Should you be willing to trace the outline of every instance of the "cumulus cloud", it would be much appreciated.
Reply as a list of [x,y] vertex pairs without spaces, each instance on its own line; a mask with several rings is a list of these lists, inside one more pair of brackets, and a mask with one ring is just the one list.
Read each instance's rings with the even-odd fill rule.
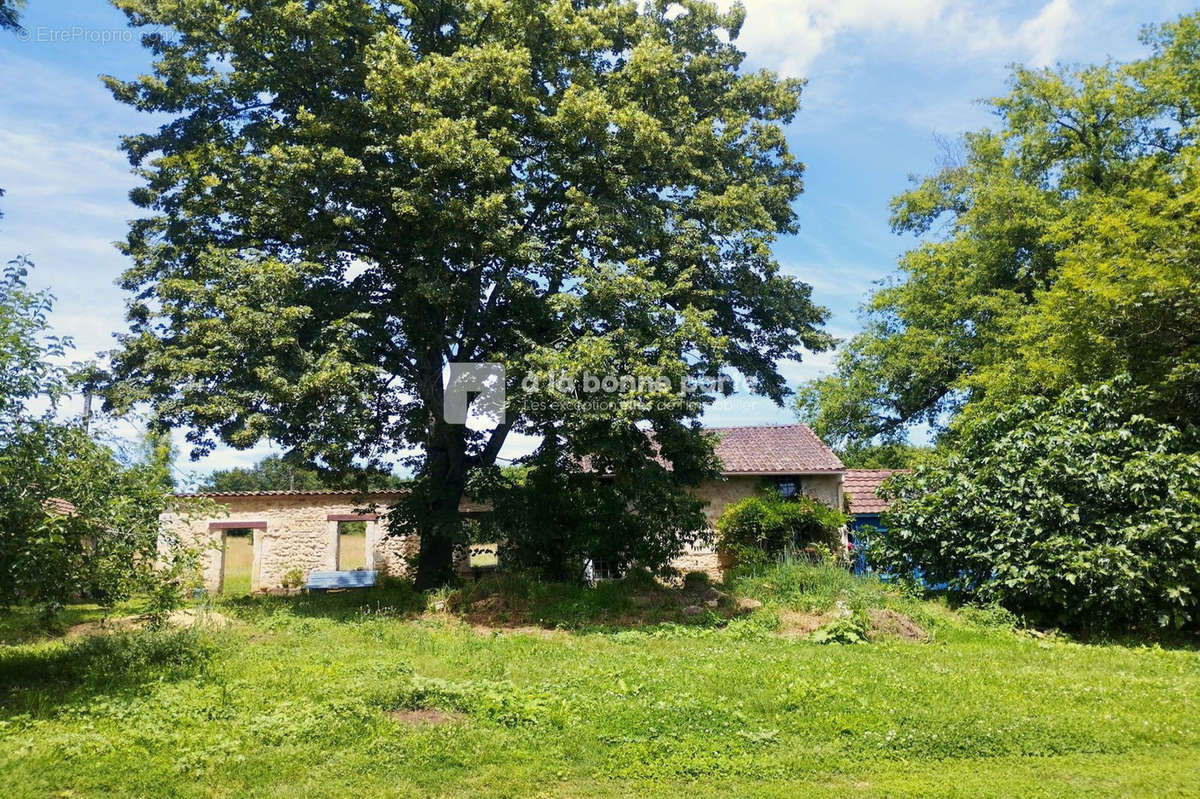
[[[819,57],[834,49],[840,37],[860,36],[880,46],[906,38],[926,53],[940,52],[952,58],[987,55],[1042,64],[1057,59],[1076,13],[1071,0],[1051,0],[1026,19],[998,12],[995,3],[934,0],[743,0],[748,16],[738,43],[756,61],[787,75],[805,76]],[[727,8],[733,0],[721,0]]]

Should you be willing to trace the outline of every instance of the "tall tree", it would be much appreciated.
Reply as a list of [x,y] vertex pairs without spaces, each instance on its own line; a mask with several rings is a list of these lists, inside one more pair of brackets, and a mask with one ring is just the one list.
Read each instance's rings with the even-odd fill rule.
[[149,451],[144,462],[129,463],[94,438],[76,421],[59,421],[55,407],[68,394],[69,374],[55,363],[70,348],[70,340],[53,335],[48,322],[52,296],[27,289],[28,262],[16,259],[0,274],[0,607],[20,602],[38,604],[49,616],[70,599],[87,596],[108,606],[137,592],[148,592],[157,611],[167,609],[178,597],[176,579],[194,564],[194,554],[161,538],[160,514],[169,507],[184,513],[187,509],[174,501],[164,459]]
[[1071,387],[1129,374],[1147,390],[1145,410],[1173,424],[1195,423],[1200,402],[1200,172],[1197,168],[1200,103],[1200,16],[1192,15],[1147,32],[1144,39],[1154,50],[1148,58],[1125,65],[1014,71],[1009,94],[992,102],[1000,127],[969,134],[941,170],[894,200],[892,224],[899,233],[944,233],[903,256],[898,280],[874,293],[867,305],[867,327],[841,351],[836,372],[803,388],[798,408],[826,438],[841,445],[901,439],[915,423],[941,425],[965,408],[986,413],[1027,395],[1056,395]]
[[[163,420],[191,427],[194,447],[207,451],[219,440],[243,448],[267,436],[334,470],[416,449],[412,518],[421,528],[417,583],[435,585],[451,575],[451,549],[459,533],[458,504],[471,471],[491,465],[511,430],[536,434],[574,456],[597,453],[600,467],[634,469],[652,460],[648,439],[635,425],[650,423],[666,458],[693,459],[679,474],[699,474],[703,440],[695,420],[711,390],[678,402],[651,388],[624,390],[625,406],[547,411],[546,378],[559,373],[663,375],[676,385],[737,368],[777,403],[789,393],[775,362],[831,345],[808,285],[780,274],[769,244],[797,227],[792,203],[801,190],[802,166],[789,152],[781,127],[797,111],[801,82],[740,70],[743,54],[733,44],[745,15],[740,6],[722,14],[710,2],[519,0],[241,2],[117,0],[155,57],[153,73],[131,81],[105,78],[118,101],[172,118],[155,131],[127,138],[124,148],[146,183],[131,195],[150,215],[132,225],[126,244],[131,330],[115,360],[115,404],[150,399]],[[479,432],[443,419],[444,369],[449,362],[499,362],[506,370],[507,416]]]
[[0,30],[21,31],[20,18],[21,13],[25,5],[25,0],[0,0]]

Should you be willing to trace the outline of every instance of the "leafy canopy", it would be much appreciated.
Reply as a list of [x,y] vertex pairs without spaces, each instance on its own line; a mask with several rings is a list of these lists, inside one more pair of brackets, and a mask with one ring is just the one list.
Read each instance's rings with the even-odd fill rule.
[[1054,396],[1070,388],[1127,374],[1146,389],[1144,412],[1177,424],[1195,423],[1200,402],[1200,155],[1200,15],[1190,15],[1145,33],[1151,56],[1128,64],[1013,71],[1009,94],[992,101],[998,128],[971,133],[948,151],[944,167],[892,201],[892,224],[897,233],[938,234],[901,258],[899,278],[872,294],[866,306],[866,329],[842,348],[835,373],[804,386],[797,407],[821,436],[838,445],[902,439],[911,426],[923,423],[939,428],[965,408],[985,412],[1030,395]]
[[20,19],[21,13],[26,4],[24,0],[0,0],[0,30],[21,31]]
[[[145,183],[131,195],[149,214],[132,225],[124,247],[134,263],[125,275],[131,328],[115,361],[117,406],[148,399],[164,421],[188,427],[197,452],[223,442],[243,448],[267,437],[332,470],[382,463],[415,449],[411,513],[394,515],[420,525],[419,582],[432,585],[449,575],[459,499],[472,469],[490,466],[511,430],[539,436],[575,456],[591,454],[636,471],[651,459],[640,424],[691,452],[702,438],[695,419],[713,392],[680,403],[655,390],[624,391],[627,404],[592,406],[543,402],[551,375],[662,375],[674,386],[736,368],[776,402],[789,393],[775,361],[831,346],[809,286],[781,273],[769,250],[774,237],[797,229],[792,204],[802,188],[802,166],[789,151],[781,128],[797,111],[800,82],[740,69],[744,55],[733,45],[744,16],[741,6],[722,14],[710,2],[518,0],[378,3],[358,0],[257,4],[203,0],[117,0],[156,59],[151,73],[133,80],[105,79],[117,100],[171,120],[123,145]],[[507,418],[475,431],[443,421],[444,369],[449,362],[496,362],[506,367]]]
[[69,350],[70,342],[51,333],[48,320],[53,298],[46,292],[32,292],[25,286],[30,264],[19,259],[9,264],[0,280],[0,607],[32,602],[50,616],[65,603],[85,596],[108,607],[137,593],[148,593],[154,610],[166,610],[179,598],[175,581],[194,565],[194,553],[160,537],[159,515],[173,503],[169,475],[170,448],[153,438],[147,459],[131,463],[88,434],[77,422],[59,422],[55,410],[68,391],[68,370],[54,363]]
[[962,426],[955,450],[919,463],[912,474],[894,476],[883,488],[895,501],[883,520],[887,531],[870,538],[866,555],[876,567],[907,579],[917,571],[930,584],[945,584],[952,593],[987,603],[997,602],[1036,621],[1072,628],[1133,629],[1161,626],[1197,628],[1200,623],[1200,460],[1194,439],[1135,411],[1145,401],[1128,376],[1102,385],[1069,389],[1058,400],[1028,399],[1000,412],[980,414]]
[[473,486],[481,497],[490,501],[495,509],[483,522],[480,539],[499,542],[498,555],[503,564],[528,569],[552,581],[578,581],[584,577],[585,561],[599,559],[622,570],[635,564],[664,576],[671,573],[670,561],[688,544],[707,535],[708,529],[701,500],[682,488],[692,482],[656,460],[637,470],[597,471],[593,463],[587,472],[561,452],[544,445],[528,462],[524,471],[490,470],[480,473]]

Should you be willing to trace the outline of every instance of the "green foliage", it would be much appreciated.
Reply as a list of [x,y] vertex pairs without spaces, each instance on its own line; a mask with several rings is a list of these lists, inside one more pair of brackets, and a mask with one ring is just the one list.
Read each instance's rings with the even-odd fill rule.
[[0,604],[39,603],[52,615],[63,603],[85,596],[109,606],[147,589],[163,588],[180,579],[194,558],[184,546],[172,546],[160,554],[160,515],[173,504],[153,465],[123,463],[106,447],[96,442],[79,428],[40,421],[21,426],[13,437],[0,446],[0,574]]
[[[682,454],[677,457],[678,469],[669,469],[649,458],[625,456],[628,470],[602,475],[592,471],[582,472],[563,456],[549,460],[550,445],[544,442],[526,472],[515,475],[492,472],[483,474],[477,484],[477,495],[492,502],[493,511],[484,518],[478,539],[499,542],[497,557],[508,567],[530,569],[553,581],[582,580],[586,560],[599,558],[621,569],[636,564],[659,574],[669,573],[669,562],[690,542],[710,535],[702,504],[688,489],[698,480],[689,477]],[[697,474],[715,474],[711,445],[700,438],[701,445],[693,455],[707,465]],[[635,429],[635,434],[644,441],[645,436]]]
[[892,226],[901,233],[945,232],[944,237],[924,242],[900,259],[901,279],[877,290],[867,302],[868,326],[841,350],[836,371],[803,387],[797,407],[819,435],[839,447],[902,439],[905,431],[920,422],[940,427],[964,408],[986,413],[1031,395],[1055,396],[1073,386],[1105,381],[1125,372],[1146,389],[1141,408],[1148,415],[1182,426],[1200,421],[1200,342],[1194,333],[1200,326],[1200,172],[1197,168],[1200,86],[1196,79],[1200,15],[1193,14],[1146,33],[1151,55],[1130,64],[1014,70],[1008,94],[992,101],[999,127],[972,133],[948,150],[943,168],[894,200]]
[[7,263],[0,275],[0,441],[12,435],[21,421],[28,418],[27,405],[32,401],[43,401],[51,408],[43,415],[47,419],[68,390],[68,376],[65,370],[53,364],[53,360],[64,356],[73,344],[69,338],[56,336],[52,333],[48,320],[54,297],[46,291],[34,292],[27,288],[27,277],[32,264],[24,258],[17,258]]
[[371,470],[352,469],[341,475],[323,475],[318,469],[297,465],[279,455],[268,455],[249,468],[237,467],[212,472],[199,486],[199,491],[230,492],[239,491],[316,490],[348,487],[362,487],[372,490],[387,490],[402,487],[406,481],[394,475]]
[[[178,604],[178,583],[195,563],[194,552],[160,537],[160,514],[171,507],[170,447],[160,439],[149,448],[145,461],[129,463],[74,423],[61,423],[53,415],[58,401],[67,394],[69,379],[65,370],[52,364],[70,348],[70,341],[52,335],[47,318],[53,300],[48,294],[29,292],[24,285],[30,264],[20,260],[10,263],[0,280],[0,606],[34,602],[51,618],[64,603],[89,596],[108,608],[138,592],[148,592],[157,616]],[[35,414],[30,406],[43,401],[49,409]]]
[[315,469],[296,466],[274,454],[262,459],[249,468],[237,467],[213,472],[199,485],[199,490],[217,492],[320,489],[328,487]]
[[848,516],[808,496],[784,497],[774,491],[767,491],[759,495],[745,498],[727,507],[716,523],[718,548],[733,555],[738,565],[761,566],[775,560],[789,551],[814,546],[823,554],[842,554],[841,530],[848,521]]
[[[131,194],[148,215],[132,224],[124,247],[133,262],[122,281],[133,299],[108,399],[120,407],[147,399],[166,422],[188,428],[198,452],[222,442],[242,448],[269,437],[303,460],[336,470],[418,454],[411,464],[419,482],[396,518],[421,530],[417,577],[427,587],[450,578],[452,548],[461,536],[457,507],[473,469],[491,466],[510,431],[564,439],[574,453],[623,458],[640,423],[664,439],[701,436],[692,422],[719,391],[679,395],[690,379],[714,378],[734,368],[778,403],[790,392],[775,363],[832,346],[809,286],[781,272],[769,249],[776,236],[794,232],[803,167],[789,151],[783,129],[797,111],[801,81],[741,69],[744,56],[734,44],[746,12],[702,2],[641,4],[630,0],[408,3],[355,0],[246,4],[223,0],[117,0],[154,55],[153,69],[133,80],[105,79],[117,100],[170,121],[124,143],[145,184]],[[507,417],[477,432],[442,419],[446,362],[498,362],[506,369]],[[548,388],[551,378],[584,374],[666,378],[672,391],[640,387],[593,406]]]
[[858,644],[867,642],[867,622],[864,616],[852,614],[837,617],[814,632],[808,639],[814,643],[827,644]]
[[1131,410],[1139,404],[1128,379],[1069,390],[1057,401],[1029,400],[1001,413],[977,416],[959,432],[954,450],[918,466],[913,474],[895,477],[888,486],[896,501],[885,517],[886,532],[870,538],[866,554],[877,567],[904,577],[919,569],[928,583],[946,583],[954,594],[1004,606],[1035,621],[1075,629],[1136,629],[1156,626],[1197,628],[1200,624],[1200,462],[1194,439]]
[[20,16],[26,4],[25,0],[0,0],[0,30],[21,31]]
[[282,585],[286,588],[297,588],[303,586],[305,579],[303,570],[299,568],[292,568],[285,573],[282,579]]
[[914,445],[899,441],[889,441],[876,444],[863,444],[851,442],[836,452],[839,458],[848,469],[908,469],[913,467],[919,460],[932,452],[932,448]]

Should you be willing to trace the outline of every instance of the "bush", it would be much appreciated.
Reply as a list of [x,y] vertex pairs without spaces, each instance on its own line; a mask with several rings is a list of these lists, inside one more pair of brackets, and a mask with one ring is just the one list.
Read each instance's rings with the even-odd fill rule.
[[786,498],[773,490],[762,495],[746,498],[728,507],[717,522],[718,548],[732,555],[736,562],[743,565],[761,565],[776,559],[789,550],[801,548],[814,548],[824,553],[841,553],[841,530],[848,521],[846,515],[807,496]]
[[951,594],[985,604],[996,603],[1037,623],[1088,630],[1153,627],[1197,628],[1200,585],[1200,456],[1181,431],[1130,411],[1135,396],[1127,379],[1074,390],[1055,401],[1038,399],[965,424],[951,451],[884,486],[896,500],[884,520],[887,529],[868,541],[867,556],[874,566],[910,581],[917,573],[926,584],[944,585]]
[[526,569],[551,582],[583,581],[586,561],[600,560],[620,571],[636,564],[662,577],[671,574],[670,562],[692,541],[702,539],[709,533],[702,502],[695,497],[683,477],[655,462],[646,462],[637,471],[604,477],[595,473],[581,472],[569,462],[531,459],[533,465],[517,479],[509,473],[480,474],[477,478],[476,494],[492,503],[494,511],[482,522],[478,540],[498,542],[498,559],[508,568]]

